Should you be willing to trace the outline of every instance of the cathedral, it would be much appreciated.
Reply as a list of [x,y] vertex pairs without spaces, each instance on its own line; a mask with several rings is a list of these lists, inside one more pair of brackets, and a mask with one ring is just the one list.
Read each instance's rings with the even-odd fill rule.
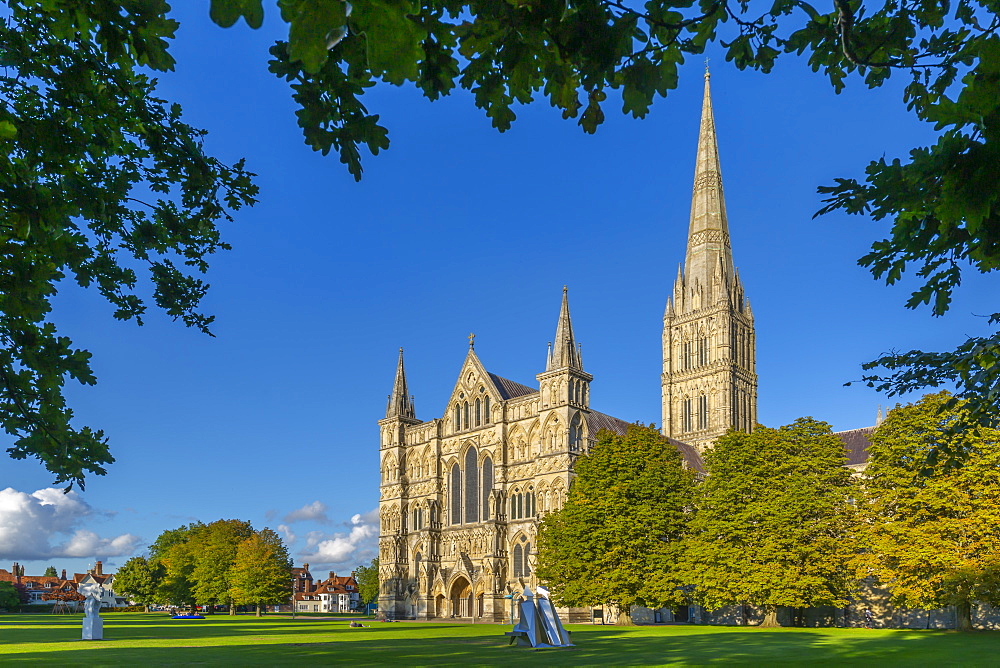
[[[537,529],[541,515],[564,504],[577,457],[587,451],[601,428],[624,434],[626,422],[590,408],[590,383],[573,330],[566,287],[545,369],[536,376],[537,387],[528,387],[488,371],[476,355],[473,338],[442,417],[418,420],[407,387],[402,350],[384,420],[380,420],[380,611],[391,619],[457,618],[499,622],[511,617],[512,595],[537,584],[534,573]],[[666,305],[663,330],[662,407],[663,434],[679,449],[688,467],[701,468],[700,453],[731,427],[749,431],[756,422],[757,389],[753,316],[732,257],[707,72],[706,76],[686,256]],[[581,621],[585,611],[569,610],[568,621]]]

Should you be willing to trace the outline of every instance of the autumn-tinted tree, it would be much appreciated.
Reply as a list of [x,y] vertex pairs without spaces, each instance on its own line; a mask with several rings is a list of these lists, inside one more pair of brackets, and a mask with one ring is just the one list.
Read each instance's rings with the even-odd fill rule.
[[230,614],[235,614],[235,605],[232,605],[230,575],[234,567],[238,545],[254,534],[253,528],[249,522],[240,520],[218,520],[203,527],[190,539],[189,546],[194,562],[190,577],[193,583],[192,591],[197,601],[208,606],[210,614],[215,603],[225,602],[229,603]]
[[54,565],[49,565],[45,570],[43,575],[46,577],[58,577],[58,573]]
[[370,604],[376,601],[378,597],[380,588],[379,577],[379,560],[376,556],[369,565],[357,568],[355,572],[355,578],[358,584],[359,595],[363,604]]
[[147,613],[151,604],[158,602],[161,596],[160,588],[165,575],[166,568],[158,561],[141,556],[131,558],[122,565],[115,574],[114,584],[116,591],[124,595],[128,598],[144,606]]
[[759,427],[751,434],[730,431],[705,456],[707,475],[700,488],[685,564],[697,600],[711,610],[730,604],[748,604],[765,608],[764,625],[777,625],[777,606],[801,607],[827,605],[845,606],[853,585],[852,559],[857,549],[853,537],[856,525],[852,503],[857,488],[846,465],[844,446],[825,423],[804,417],[778,429]]
[[256,615],[261,617],[262,607],[267,604],[282,603],[288,600],[292,592],[292,561],[280,536],[269,528],[264,528],[239,544],[236,554],[236,560],[230,575],[231,597],[234,602],[242,605],[253,604],[256,608]]
[[66,281],[94,289],[110,302],[115,318],[143,323],[150,300],[170,317],[208,333],[212,319],[198,310],[208,285],[198,276],[206,270],[208,255],[228,247],[221,239],[216,223],[231,219],[231,211],[253,202],[256,191],[241,161],[230,167],[203,152],[203,132],[184,124],[179,106],[156,97],[154,82],[141,69],[169,70],[174,62],[165,49],[178,24],[165,16],[170,6],[163,0],[139,2],[6,0],[0,23],[0,324],[0,426],[15,439],[8,452],[14,459],[37,458],[62,483],[83,485],[86,474],[102,474],[113,459],[102,430],[75,426],[62,389],[68,380],[94,384],[89,354],[60,333],[50,316],[52,298]]
[[[974,603],[1000,604],[1000,431],[979,427],[951,429],[961,422],[962,403],[952,410],[950,394],[941,393],[926,396],[916,403],[896,407],[872,435],[865,481],[866,502],[863,506],[867,543],[862,562],[862,575],[870,573],[891,590],[893,603],[911,607],[929,608],[956,605],[959,629],[971,630],[971,610]],[[943,449],[960,454],[964,461],[959,465],[936,454]]]
[[685,600],[676,566],[683,549],[693,491],[693,473],[685,469],[678,449],[652,427],[631,424],[623,437],[603,430],[588,453],[576,459],[575,476],[565,506],[543,518],[538,539],[537,575],[560,605],[575,606],[610,605],[619,608],[622,621],[630,624],[630,609],[636,605],[654,607],[677,605]]

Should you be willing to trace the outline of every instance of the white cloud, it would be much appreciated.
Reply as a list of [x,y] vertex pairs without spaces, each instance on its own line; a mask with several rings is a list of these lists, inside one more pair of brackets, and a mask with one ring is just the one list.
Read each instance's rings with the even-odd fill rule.
[[279,524],[277,528],[280,533],[284,536],[285,542],[286,544],[290,545],[295,542],[297,538],[296,534],[292,531],[290,527],[284,524]]
[[330,521],[326,513],[328,507],[320,501],[317,500],[285,515],[282,521],[286,524],[305,521],[313,521],[329,525]]
[[320,532],[310,532],[307,536],[307,549],[300,553],[304,560],[315,566],[341,565],[347,563],[363,563],[377,553],[378,523],[371,518],[377,518],[377,511],[362,514],[355,514],[351,519],[348,531],[326,535]]
[[0,491],[0,559],[25,561],[63,557],[90,557],[103,558],[128,555],[136,551],[140,538],[131,534],[124,534],[111,538],[103,538],[92,531],[78,527],[84,520],[99,514],[74,491],[64,495],[61,489],[50,488],[38,490],[31,494],[8,488]]

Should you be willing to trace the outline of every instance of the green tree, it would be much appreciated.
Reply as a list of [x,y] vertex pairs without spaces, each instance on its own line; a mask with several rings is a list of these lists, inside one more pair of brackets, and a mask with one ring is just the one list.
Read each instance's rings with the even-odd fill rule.
[[0,581],[0,609],[10,612],[18,609],[21,603],[19,594],[17,590],[11,582]]
[[212,318],[199,312],[198,305],[208,286],[200,277],[212,253],[229,247],[220,238],[217,222],[231,219],[231,212],[254,202],[256,190],[241,161],[230,167],[203,152],[203,132],[182,122],[180,107],[156,97],[154,83],[140,69],[168,70],[174,65],[166,47],[178,24],[165,16],[170,6],[163,0],[134,1],[6,0],[0,30],[0,296],[0,426],[15,439],[8,452],[14,459],[37,458],[62,483],[83,487],[87,473],[103,475],[112,458],[103,431],[75,426],[62,389],[69,378],[88,385],[96,382],[87,350],[75,348],[49,318],[52,298],[64,280],[93,288],[111,303],[115,318],[143,323],[149,297],[141,296],[137,286],[147,281],[152,287],[151,300],[170,317],[208,333]]
[[58,573],[54,565],[49,565],[44,572],[44,577],[58,577]]
[[145,606],[145,611],[149,613],[149,606],[159,601],[160,588],[166,569],[157,561],[141,556],[131,558],[122,565],[116,573],[114,583],[116,591]]
[[[872,435],[865,484],[864,512],[868,550],[864,553],[862,574],[872,574],[890,589],[894,604],[924,608],[956,605],[959,629],[971,630],[971,608],[974,603],[1000,604],[1000,431],[975,426],[956,430],[951,427],[962,422],[962,404],[950,409],[952,396],[944,392],[926,396],[915,403],[896,407]],[[964,460],[959,466],[936,455],[942,448],[961,454]]]
[[369,565],[357,568],[355,572],[355,578],[358,584],[359,595],[363,604],[367,605],[376,601],[378,597],[380,589],[379,574],[379,557],[374,557]]
[[776,429],[759,426],[752,434],[730,431],[705,456],[707,476],[700,489],[685,565],[696,599],[709,609],[744,603],[765,608],[764,626],[777,625],[777,606],[803,607],[825,605],[843,606],[854,584],[852,564],[856,549],[853,537],[856,524],[852,503],[857,487],[846,465],[845,447],[825,423],[802,417],[791,424]]
[[230,575],[234,566],[238,545],[253,535],[255,531],[249,522],[240,520],[218,520],[202,527],[189,541],[189,548],[193,556],[193,565],[190,577],[193,583],[192,592],[198,602],[209,606],[209,612],[213,610],[214,604],[224,601],[229,603],[230,614],[235,614],[235,607],[231,599],[231,590]]
[[149,549],[150,560],[162,565],[164,572],[157,591],[157,601],[175,605],[186,605],[195,603],[193,573],[195,562],[195,556],[192,550],[192,539],[206,526],[199,521],[176,529],[163,531]]
[[236,559],[230,577],[232,600],[237,604],[252,604],[256,606],[256,616],[261,616],[263,605],[274,603],[283,603],[292,595],[292,561],[280,536],[269,528],[264,528],[239,544],[236,554]]
[[569,606],[612,605],[620,610],[622,622],[629,623],[631,606],[663,607],[679,604],[685,600],[676,566],[683,549],[693,491],[693,472],[685,470],[679,450],[651,426],[630,425],[624,436],[599,431],[595,445],[575,462],[576,474],[564,507],[544,517],[539,531],[537,577],[551,589],[553,597],[560,604]]

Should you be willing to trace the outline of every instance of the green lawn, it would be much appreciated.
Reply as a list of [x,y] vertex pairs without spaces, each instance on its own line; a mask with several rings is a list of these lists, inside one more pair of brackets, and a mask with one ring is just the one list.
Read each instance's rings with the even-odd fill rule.
[[685,626],[624,628],[609,626],[572,625],[574,649],[533,650],[508,646],[503,634],[509,626],[417,623],[373,623],[370,629],[350,629],[346,620],[240,616],[233,618],[221,615],[204,620],[172,620],[162,613],[105,613],[105,641],[80,641],[81,615],[0,615],[0,664],[153,666],[170,665],[312,665],[344,662],[359,665],[494,665],[507,664],[557,666],[604,665],[769,665],[782,664],[891,666],[940,665],[997,665],[1000,661],[1000,633],[845,629],[774,629]]

